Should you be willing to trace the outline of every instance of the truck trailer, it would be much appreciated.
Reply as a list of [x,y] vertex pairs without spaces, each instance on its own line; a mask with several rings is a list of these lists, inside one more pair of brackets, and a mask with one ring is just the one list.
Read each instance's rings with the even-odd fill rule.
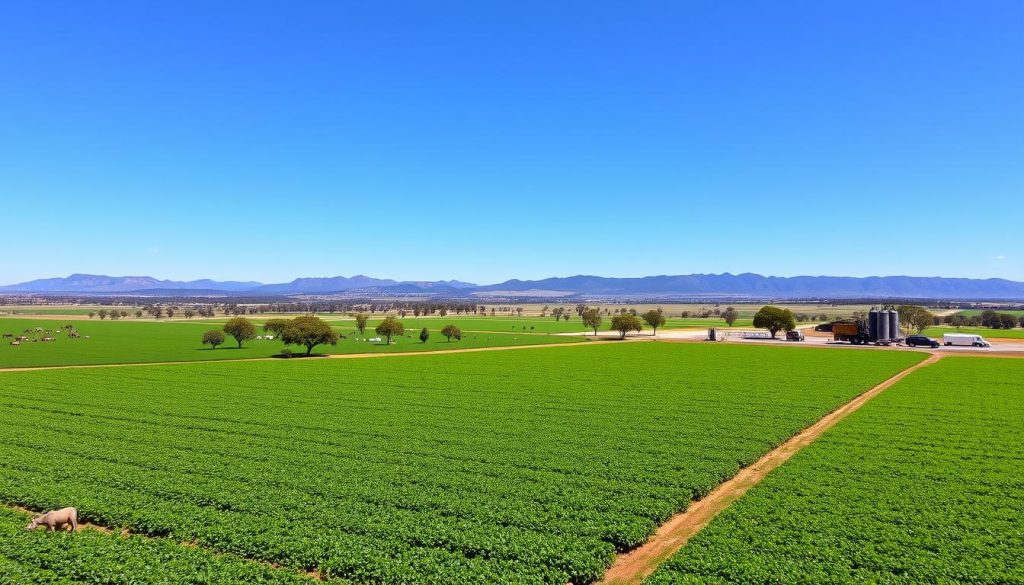
[[943,343],[947,346],[963,346],[986,347],[990,347],[990,343],[981,336],[974,334],[950,333],[943,334]]

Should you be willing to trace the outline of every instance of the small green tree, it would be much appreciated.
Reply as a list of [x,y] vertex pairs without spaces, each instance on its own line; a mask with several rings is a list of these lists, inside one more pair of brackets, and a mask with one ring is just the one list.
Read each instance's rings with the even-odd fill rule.
[[726,322],[727,326],[732,327],[738,318],[739,314],[737,310],[731,306],[726,308],[726,310],[721,313],[721,318]]
[[98,315],[101,320],[105,319],[106,318],[108,313],[106,309],[102,309],[98,311]]
[[783,330],[790,331],[796,328],[794,313],[788,309],[768,305],[761,308],[755,315],[753,319],[753,325],[758,328],[767,328],[774,340],[778,331]]
[[360,334],[364,334],[367,325],[368,317],[364,314],[360,313],[355,315],[355,319],[356,327]]
[[640,332],[643,327],[643,323],[640,318],[629,313],[623,313],[613,317],[611,323],[611,329],[620,333],[620,339],[624,339],[627,333],[633,331]]
[[598,308],[586,308],[582,314],[582,319],[585,326],[594,330],[594,335],[597,336],[597,331],[601,324],[603,319]]
[[388,316],[375,328],[375,332],[379,335],[384,335],[387,339],[387,343],[389,346],[394,336],[405,334],[404,333],[404,325],[393,316]]
[[268,319],[262,326],[263,331],[271,333],[278,337],[282,336],[284,329],[290,325],[292,321],[288,319],[276,318]]
[[454,325],[450,324],[444,327],[441,332],[447,339],[450,343],[451,338],[454,337],[458,340],[461,340],[462,334],[460,328]]
[[428,341],[430,334],[427,328],[425,327],[423,328],[422,328],[419,335],[419,339],[422,343],[426,343]]
[[238,348],[241,348],[243,341],[255,338],[256,332],[255,327],[251,321],[243,317],[236,317],[227,321],[223,327],[223,331],[235,338],[238,344]]
[[307,349],[306,356],[311,355],[312,350],[316,345],[325,344],[336,345],[339,339],[338,335],[326,321],[314,316],[300,316],[290,321],[281,333],[281,340],[288,345],[304,345]]
[[655,310],[653,309],[643,314],[642,318],[653,330],[653,334],[655,337],[657,328],[665,324],[665,318],[661,309],[660,308]]
[[1005,329],[1010,329],[1014,328],[1017,323],[1017,318],[1013,314],[1007,313],[1001,313],[998,315],[1000,326]]
[[223,332],[216,330],[209,330],[204,333],[202,339],[202,345],[210,345],[212,349],[216,349],[216,347],[224,343],[225,339]]

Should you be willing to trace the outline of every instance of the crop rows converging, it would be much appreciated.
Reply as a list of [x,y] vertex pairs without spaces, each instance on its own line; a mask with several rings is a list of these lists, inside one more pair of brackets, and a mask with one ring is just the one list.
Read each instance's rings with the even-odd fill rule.
[[353,582],[494,583],[583,583],[599,578],[617,551],[637,546],[665,519],[827,412],[922,358],[916,353],[629,343],[507,352],[308,362],[253,362],[4,373],[0,380],[0,501],[36,509],[75,505],[84,520],[300,570],[313,570]]
[[913,373],[882,393],[774,472],[710,524],[648,580],[649,584],[766,583],[1024,583],[1024,361],[1009,359],[948,358]]

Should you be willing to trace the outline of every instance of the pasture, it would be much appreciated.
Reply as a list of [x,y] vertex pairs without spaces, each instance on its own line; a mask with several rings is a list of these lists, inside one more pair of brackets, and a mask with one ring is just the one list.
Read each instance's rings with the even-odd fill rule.
[[[408,329],[418,330],[423,327],[438,330],[445,325],[451,323],[466,331],[509,333],[568,333],[593,332],[590,328],[584,326],[580,317],[573,314],[569,320],[556,320],[552,317],[541,318],[450,316],[407,317],[400,319]],[[726,327],[725,322],[720,318],[695,319],[666,318],[666,324],[658,329]],[[348,318],[327,319],[333,324],[337,324],[347,334],[354,331],[354,319]],[[610,329],[612,316],[606,314],[598,331],[606,331]],[[752,326],[752,319],[738,319],[734,327]],[[369,319],[368,332],[380,322],[380,318]],[[645,324],[644,333],[651,334],[651,328]]]
[[944,333],[954,333],[973,334],[980,335],[987,339],[1024,339],[1024,329],[1020,328],[1008,329],[995,329],[984,327],[963,327],[959,328],[943,326],[938,326],[925,329],[922,334],[935,338],[941,342]]
[[[965,317],[981,316],[984,310],[982,309],[972,309],[959,311],[956,313]],[[999,313],[1007,313],[1019,317],[1024,316],[1024,310],[1014,310],[992,309]]]
[[1024,386],[1024,360],[951,357],[915,372],[881,394],[774,472],[710,524],[647,582],[651,585],[725,583],[1024,583],[1024,532],[1020,529],[1024,511]]
[[[638,545],[665,519],[824,414],[922,358],[919,353],[660,343],[606,343],[536,350],[344,360],[285,361],[5,372],[0,390],[0,501],[40,509],[76,504],[83,520],[153,536],[155,541],[187,541],[199,548],[342,578],[349,582],[504,583],[585,583],[599,578],[616,552]],[[76,566],[49,562],[42,539],[67,539],[63,534],[6,540],[3,555],[29,572],[38,566],[70,579]],[[100,551],[115,544],[92,535]]]
[[[108,321],[90,320],[72,322],[83,337],[74,340],[60,334],[54,342],[23,342],[19,347],[11,346],[6,339],[0,346],[0,368],[184,361],[209,361],[269,357],[278,353],[285,347],[280,341],[248,340],[240,350],[230,336],[224,346],[214,349],[201,345],[203,331],[222,328],[223,323],[212,323],[181,321]],[[381,342],[360,341],[352,337],[340,340],[336,346],[322,345],[316,348],[316,353],[335,354],[429,351],[521,345],[582,342],[580,338],[526,333],[478,333],[465,331],[462,341],[448,341],[439,333],[444,322],[434,321],[429,342],[421,343],[418,338],[419,328],[407,327],[405,336],[397,338],[391,346]],[[21,334],[25,329],[40,327],[53,330],[63,324],[58,320],[0,319],[0,331]],[[354,327],[336,327],[342,334],[349,335]],[[371,327],[360,339],[374,338]],[[304,353],[305,349],[293,345],[292,351]]]

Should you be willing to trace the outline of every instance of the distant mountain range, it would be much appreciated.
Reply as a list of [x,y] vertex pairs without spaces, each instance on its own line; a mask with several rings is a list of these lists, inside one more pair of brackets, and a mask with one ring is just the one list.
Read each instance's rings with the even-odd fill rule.
[[188,281],[161,280],[145,276],[114,277],[98,275],[74,274],[65,278],[42,279],[0,287],[0,293],[79,294],[136,294],[170,296],[225,295],[267,296],[308,295],[422,296],[450,298],[483,298],[506,297],[563,298],[608,297],[665,299],[706,297],[715,298],[909,298],[965,300],[1024,300],[1024,283],[1002,279],[979,279],[899,276],[867,277],[806,276],[776,277],[747,273],[734,275],[726,273],[628,278],[613,278],[583,275],[530,281],[514,280],[484,286],[458,281],[399,281],[362,276],[344,277],[299,278],[287,283],[271,284],[252,282],[202,280]]

